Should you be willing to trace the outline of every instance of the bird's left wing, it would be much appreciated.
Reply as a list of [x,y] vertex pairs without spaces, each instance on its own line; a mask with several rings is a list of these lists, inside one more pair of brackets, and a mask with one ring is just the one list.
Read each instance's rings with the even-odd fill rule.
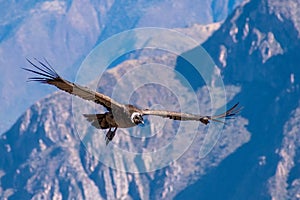
[[150,110],[148,109],[142,110],[143,115],[154,115],[172,119],[175,120],[180,120],[185,121],[190,120],[199,121],[203,123],[203,124],[207,124],[211,121],[222,122],[221,119],[227,119],[232,117],[238,113],[241,109],[238,107],[238,103],[225,112],[219,115],[211,116],[204,116],[192,114],[177,112],[168,111],[164,110]]
[[64,79],[56,73],[56,72],[46,60],[45,59],[45,63],[42,62],[38,60],[35,60],[40,64],[38,65],[34,64],[33,62],[27,59],[27,60],[35,69],[36,70],[25,68],[23,68],[23,69],[38,75],[40,76],[36,77],[29,78],[30,81],[36,81],[56,86],[58,88],[73,95],[80,97],[83,99],[92,101],[103,106],[108,110],[111,110],[113,106],[114,107],[122,107],[122,105],[105,95],[95,91],[90,90],[90,89],[68,81]]

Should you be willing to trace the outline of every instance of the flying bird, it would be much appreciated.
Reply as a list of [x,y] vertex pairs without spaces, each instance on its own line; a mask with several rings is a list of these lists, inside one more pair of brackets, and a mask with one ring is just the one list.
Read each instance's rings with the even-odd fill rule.
[[199,121],[206,125],[210,123],[210,121],[222,122],[221,119],[226,119],[231,118],[239,112],[240,110],[238,103],[222,114],[213,116],[205,116],[193,114],[162,110],[141,109],[133,105],[119,103],[108,96],[98,92],[90,90],[90,89],[71,82],[62,78],[46,60],[42,62],[36,59],[36,64],[28,59],[26,60],[36,69],[22,68],[39,76],[29,78],[29,81],[35,81],[46,84],[54,85],[59,89],[86,100],[92,101],[103,106],[107,109],[108,112],[96,114],[82,114],[91,124],[93,126],[99,129],[108,129],[105,139],[107,145],[113,139],[118,128],[127,128],[139,125],[140,124],[144,124],[143,116],[148,115],[154,115],[175,120],[180,120],[184,121],[189,120]]

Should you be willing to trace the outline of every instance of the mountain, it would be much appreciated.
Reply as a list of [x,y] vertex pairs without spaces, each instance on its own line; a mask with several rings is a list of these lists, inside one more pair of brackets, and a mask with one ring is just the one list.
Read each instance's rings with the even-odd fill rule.
[[203,45],[213,58],[215,62],[220,68],[225,85],[230,84],[241,86],[241,91],[233,100],[239,100],[244,106],[242,116],[249,120],[249,124],[247,128],[251,133],[251,141],[240,148],[209,173],[178,195],[175,199],[190,199],[190,193],[199,199],[299,199],[299,193],[299,143],[299,101],[300,91],[299,84],[300,70],[297,66],[300,61],[299,55],[300,45],[299,35],[300,3],[296,0],[281,1],[273,0],[253,0],[240,6],[225,21],[221,26]]
[[[121,148],[127,152],[138,152],[147,157],[147,152],[164,149],[163,147],[176,139],[177,123],[171,120],[163,120],[158,117],[148,117],[149,124],[144,127],[136,127],[132,129],[119,129],[112,143],[106,148],[104,142],[105,131],[93,129],[86,120],[80,120],[83,113],[89,112],[89,103],[76,97],[72,99],[69,94],[62,92],[56,92],[31,106],[18,120],[10,130],[3,134],[0,140],[0,148],[2,153],[0,159],[0,196],[4,199],[70,199],[74,198],[79,199],[172,199],[183,189],[200,178],[240,147],[250,140],[250,135],[246,128],[247,120],[241,117],[228,122],[214,147],[208,155],[202,158],[198,156],[200,147],[210,136],[209,128],[197,123],[196,135],[189,147],[185,142],[189,135],[190,124],[180,125],[186,128],[184,136],[177,145],[175,143],[170,146],[171,153],[175,153],[187,147],[179,157],[167,165],[163,165],[154,171],[138,171],[146,166],[151,166],[155,160],[136,157],[128,162],[126,156],[120,157],[119,153],[109,153],[109,149],[117,150]],[[103,93],[111,95],[112,89],[117,85],[122,88],[128,88],[128,84],[133,84],[137,81],[156,78],[171,84],[181,92],[188,90],[180,82],[175,75],[174,68],[170,67],[171,71],[160,70],[159,74],[154,70],[150,68],[131,82],[124,80],[124,76],[133,71],[146,62],[166,64],[175,66],[177,56],[158,56],[152,60],[148,58],[126,61],[115,68],[106,71],[99,82],[100,89]],[[172,109],[178,108],[178,97],[173,94],[174,90],[157,84],[148,84],[137,89],[129,102],[142,106],[162,106]],[[209,112],[210,108],[209,94],[206,87],[201,87],[196,93],[202,113]],[[228,100],[232,99],[240,91],[238,86],[227,86]],[[108,167],[110,163],[100,159],[107,156],[112,159],[117,165],[118,170]],[[188,91],[183,100],[184,105],[192,105]],[[173,154],[155,156],[163,162]],[[121,99],[128,95],[126,91],[122,90]],[[79,107],[76,101],[83,103],[82,107]],[[146,137],[147,130],[150,130],[150,136]],[[95,109],[91,103],[91,110]],[[76,108],[80,108],[78,115]],[[134,168],[136,172],[130,172]],[[96,151],[100,151],[98,156]],[[124,172],[127,168],[129,172]]]
[[70,79],[74,76],[81,62],[98,43],[119,32],[133,28],[149,26],[154,27],[179,28],[189,27],[196,23],[205,25],[222,20],[243,0],[211,0],[182,2],[165,0],[161,1],[154,0],[150,1],[120,1],[108,0],[86,1],[70,0],[56,1],[12,1],[0,0],[1,5],[0,12],[0,64],[1,68],[0,79],[0,93],[1,97],[0,102],[1,107],[0,110],[0,133],[6,131],[29,106],[47,94],[51,93],[53,90],[49,89],[41,90],[34,86],[26,84],[26,75],[20,68],[26,66],[26,58],[46,58],[55,65],[60,67],[61,74]]
[[[75,195],[80,199],[88,198],[111,199],[236,199],[298,199],[300,189],[299,168],[299,139],[300,93],[299,82],[300,72],[298,68],[300,47],[299,38],[300,29],[299,20],[300,3],[296,0],[251,0],[240,5],[208,39],[203,45],[220,69],[228,97],[229,104],[239,101],[243,108],[239,117],[233,121],[229,121],[214,148],[202,159],[198,158],[199,147],[203,142],[208,127],[200,127],[196,137],[186,152],[168,166],[155,171],[142,173],[126,173],[107,167],[107,163],[99,162],[96,155],[91,153],[91,147],[85,144],[81,134],[92,131],[92,136],[85,139],[101,150],[104,132],[92,130],[87,122],[78,123],[74,117],[74,110],[70,103],[73,99],[63,93],[58,92],[38,102],[23,114],[12,128],[3,135],[0,141],[0,148],[4,153],[0,158],[1,196],[16,199],[20,197],[71,198]],[[201,113],[209,113],[211,100],[204,82],[195,76],[190,64],[181,58],[193,56],[201,47],[197,47],[176,58],[160,56],[154,60],[129,60],[108,71],[103,80],[105,84],[100,88],[101,92],[112,95],[110,87],[117,83],[123,85],[119,80],[125,72],[144,63],[159,63],[174,66],[176,71],[187,77],[198,96]],[[134,130],[124,130],[117,136],[114,144],[125,150],[146,152],[160,147],[172,140],[176,123],[167,124],[162,134],[155,125],[164,120],[150,118],[149,122],[153,127],[138,127]],[[172,109],[178,108],[175,96],[168,89],[155,85],[149,85],[145,88],[139,88],[132,96],[131,102],[145,107],[162,105]],[[140,169],[151,166],[153,160],[145,159],[134,159],[129,163],[114,154],[112,160],[119,164],[122,169]],[[177,84],[179,80],[174,76],[161,73],[167,82]],[[157,133],[151,141],[146,139],[139,143],[142,133],[148,134]],[[88,108],[81,108],[80,114]],[[178,144],[180,147],[187,143],[183,142]],[[179,86],[179,90],[186,90]],[[147,77],[151,74],[143,74]]]

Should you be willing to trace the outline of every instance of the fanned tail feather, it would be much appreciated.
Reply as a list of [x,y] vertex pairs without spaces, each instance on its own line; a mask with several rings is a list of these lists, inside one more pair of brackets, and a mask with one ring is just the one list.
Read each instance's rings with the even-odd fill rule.
[[105,115],[107,114],[103,113],[105,114],[83,114],[83,115],[91,124],[93,126],[96,128],[101,129],[106,129],[110,127],[106,120]]

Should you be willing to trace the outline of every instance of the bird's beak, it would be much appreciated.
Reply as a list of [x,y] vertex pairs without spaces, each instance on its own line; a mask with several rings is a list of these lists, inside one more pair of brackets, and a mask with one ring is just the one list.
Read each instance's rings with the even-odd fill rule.
[[145,124],[143,120],[140,122],[141,127],[142,126],[146,125]]

